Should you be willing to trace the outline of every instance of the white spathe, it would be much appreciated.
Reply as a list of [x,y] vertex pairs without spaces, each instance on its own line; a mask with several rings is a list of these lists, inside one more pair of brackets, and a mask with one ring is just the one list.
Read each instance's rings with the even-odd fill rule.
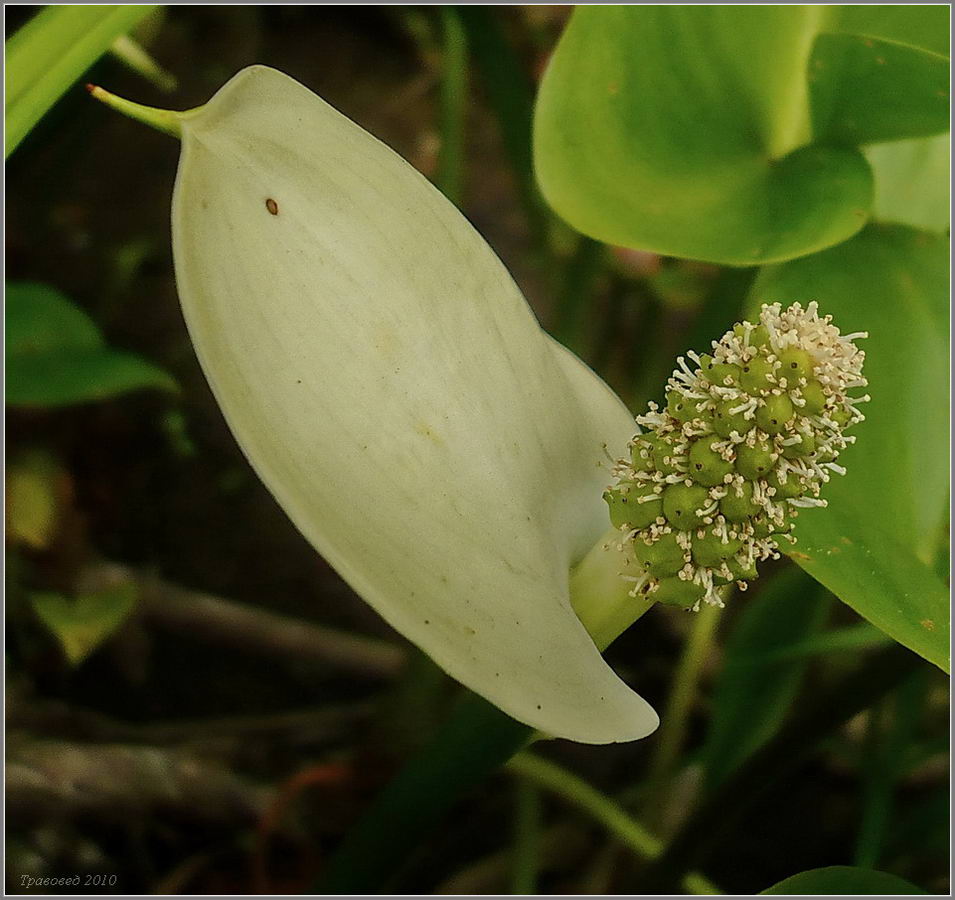
[[182,153],[173,203],[173,240],[178,287],[187,323],[202,366],[234,435],[254,468],[303,535],[382,616],[457,679],[519,720],[550,734],[593,744],[646,737],[659,723],[654,711],[613,673],[570,608],[567,571],[605,532],[608,514],[600,495],[608,480],[603,447],[619,456],[635,426],[629,412],[597,376],[543,333],[506,269],[461,213],[404,160],[292,78],[257,65],[239,72],[201,110],[182,116]]

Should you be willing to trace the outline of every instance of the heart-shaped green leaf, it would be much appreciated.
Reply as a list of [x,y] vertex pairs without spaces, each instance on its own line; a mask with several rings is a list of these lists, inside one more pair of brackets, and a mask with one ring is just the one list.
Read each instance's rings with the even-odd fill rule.
[[845,332],[867,330],[865,371],[872,400],[863,408],[868,419],[854,430],[859,441],[839,458],[848,471],[844,477],[834,476],[823,492],[831,508],[808,512],[798,519],[794,559],[844,601],[896,639],[942,667],[947,667],[947,599],[943,587],[927,565],[936,554],[948,496],[947,240],[900,226],[871,226],[854,239],[818,255],[763,270],[754,286],[751,303],[815,299]]
[[107,347],[94,322],[61,293],[46,285],[26,282],[6,284],[6,403],[17,406],[53,406],[109,398],[132,390],[150,387],[173,391],[177,389],[174,380],[165,372],[137,355]]
[[847,239],[864,225],[872,200],[871,172],[860,153],[853,148],[810,145],[807,70],[812,45],[825,16],[821,6],[652,6],[578,6],[556,49],[541,86],[535,113],[534,153],[537,178],[548,201],[574,228],[604,241],[678,256],[741,265],[788,259],[813,252]]
[[923,894],[928,893],[898,876],[874,870],[845,866],[833,866],[805,871],[789,877],[760,893],[768,895],[894,895]]
[[809,70],[809,78],[814,140],[854,145],[935,135],[947,131],[949,124],[949,67],[947,58],[932,52],[885,40],[847,34],[820,34],[814,45]]
[[135,585],[128,583],[121,583],[93,593],[84,594],[72,599],[59,594],[39,592],[31,595],[30,600],[36,614],[58,639],[68,660],[75,666],[85,659],[119,627],[133,609],[137,597]]

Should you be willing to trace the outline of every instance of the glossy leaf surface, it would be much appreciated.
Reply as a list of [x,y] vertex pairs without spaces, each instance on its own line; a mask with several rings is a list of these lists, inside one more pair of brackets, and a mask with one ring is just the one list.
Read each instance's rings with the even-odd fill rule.
[[930,136],[945,132],[949,126],[949,66],[947,58],[931,52],[892,42],[854,35],[820,34],[814,45],[809,70],[809,78],[814,140],[852,145]]
[[677,256],[745,266],[804,255],[847,239],[864,225],[871,203],[872,186],[869,168],[857,149],[809,144],[810,115],[806,72],[813,43],[825,17],[825,8],[801,6],[596,6],[577,8],[553,56],[541,86],[535,116],[535,168],[544,194],[556,211],[578,230],[604,241]]
[[845,602],[896,639],[943,668],[948,668],[948,593],[929,566],[936,553],[948,499],[948,301],[947,240],[900,226],[872,226],[853,240],[815,256],[764,270],[754,286],[752,307],[768,301],[816,300],[844,332],[867,331],[865,372],[872,400],[864,408],[867,420],[856,428],[857,442],[839,457],[847,470],[845,477],[834,476],[823,492],[830,508],[806,511],[798,520],[793,558]]

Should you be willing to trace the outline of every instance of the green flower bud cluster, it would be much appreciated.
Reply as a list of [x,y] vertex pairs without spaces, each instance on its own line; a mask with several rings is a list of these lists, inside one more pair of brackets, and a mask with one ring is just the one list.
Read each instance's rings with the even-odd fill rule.
[[795,541],[790,533],[799,509],[827,505],[818,495],[832,473],[845,473],[837,462],[840,452],[856,439],[844,431],[865,418],[857,407],[869,397],[849,394],[867,384],[861,373],[865,354],[852,342],[866,333],[842,336],[829,317],[820,317],[815,301],[804,308],[797,303],[784,310],[779,303],[762,306],[758,323],[741,322],[712,345],[712,354],[682,357],[667,384],[666,407],[650,403],[648,412],[635,421],[646,430],[632,438],[630,460],[619,460],[613,469],[617,482],[604,494],[613,524],[622,534],[621,550],[627,549],[633,597],[644,593],[663,603],[698,610],[702,602],[723,606],[719,588],[735,582],[742,591],[757,575],[757,562],[778,556],[778,540]]

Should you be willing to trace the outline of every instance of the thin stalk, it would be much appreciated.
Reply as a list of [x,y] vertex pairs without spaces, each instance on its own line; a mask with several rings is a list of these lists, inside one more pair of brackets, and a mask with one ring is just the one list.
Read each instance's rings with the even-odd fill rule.
[[541,825],[540,795],[536,786],[528,780],[519,780],[515,787],[515,808],[513,862],[510,894],[525,895],[538,893],[537,881],[540,862]]
[[[586,813],[605,827],[615,838],[628,847],[641,859],[650,860],[659,857],[665,845],[632,817],[617,803],[578,777],[552,762],[527,752],[516,755],[507,765],[507,769],[557,794]],[[689,892],[695,894],[718,894],[723,893],[704,876],[698,873],[688,873],[682,881],[683,887]]]
[[122,33],[113,43],[110,48],[110,53],[130,69],[149,81],[161,91],[167,93],[174,91],[177,86],[177,79],[173,74],[162,68],[159,64],[143,46],[128,35]]
[[463,190],[465,125],[468,91],[468,48],[467,37],[457,10],[453,7],[444,6],[440,8],[443,40],[443,55],[440,97],[440,125],[441,141],[437,169],[437,182],[440,189],[451,202],[460,207]]
[[[863,787],[863,812],[855,849],[854,865],[867,868],[876,868],[879,862],[891,818],[893,797],[898,780],[901,775],[900,764],[906,745],[915,731],[923,706],[926,683],[925,672],[919,671],[898,689],[891,704],[878,704],[869,710],[865,757],[868,762]],[[891,710],[891,722],[884,728],[884,712]]]
[[627,293],[623,285],[616,285],[609,293],[607,307],[599,323],[598,331],[594,336],[593,345],[586,357],[592,368],[598,372],[606,372],[612,357],[615,343],[619,340],[626,305]]
[[538,191],[533,172],[532,153],[532,123],[536,86],[511,42],[505,34],[496,11],[480,5],[467,5],[456,8],[466,33],[469,46],[486,93],[489,105],[497,120],[506,154],[511,165],[537,254],[544,261],[551,262],[548,228],[548,214]]
[[719,618],[720,607],[705,605],[694,618],[689,638],[684,647],[661,720],[661,726],[655,738],[655,747],[650,763],[647,777],[650,787],[646,809],[658,810],[665,789],[672,776],[685,741],[689,718],[696,696],[699,679],[711,649]]
[[607,245],[582,235],[578,240],[573,254],[566,264],[552,334],[556,339],[579,355],[583,355],[585,344],[585,316],[593,297],[594,282],[602,269]]
[[182,121],[198,113],[199,109],[184,111],[165,110],[136,103],[120,97],[96,85],[87,84],[86,88],[90,95],[114,110],[133,119],[178,139],[182,138]]

